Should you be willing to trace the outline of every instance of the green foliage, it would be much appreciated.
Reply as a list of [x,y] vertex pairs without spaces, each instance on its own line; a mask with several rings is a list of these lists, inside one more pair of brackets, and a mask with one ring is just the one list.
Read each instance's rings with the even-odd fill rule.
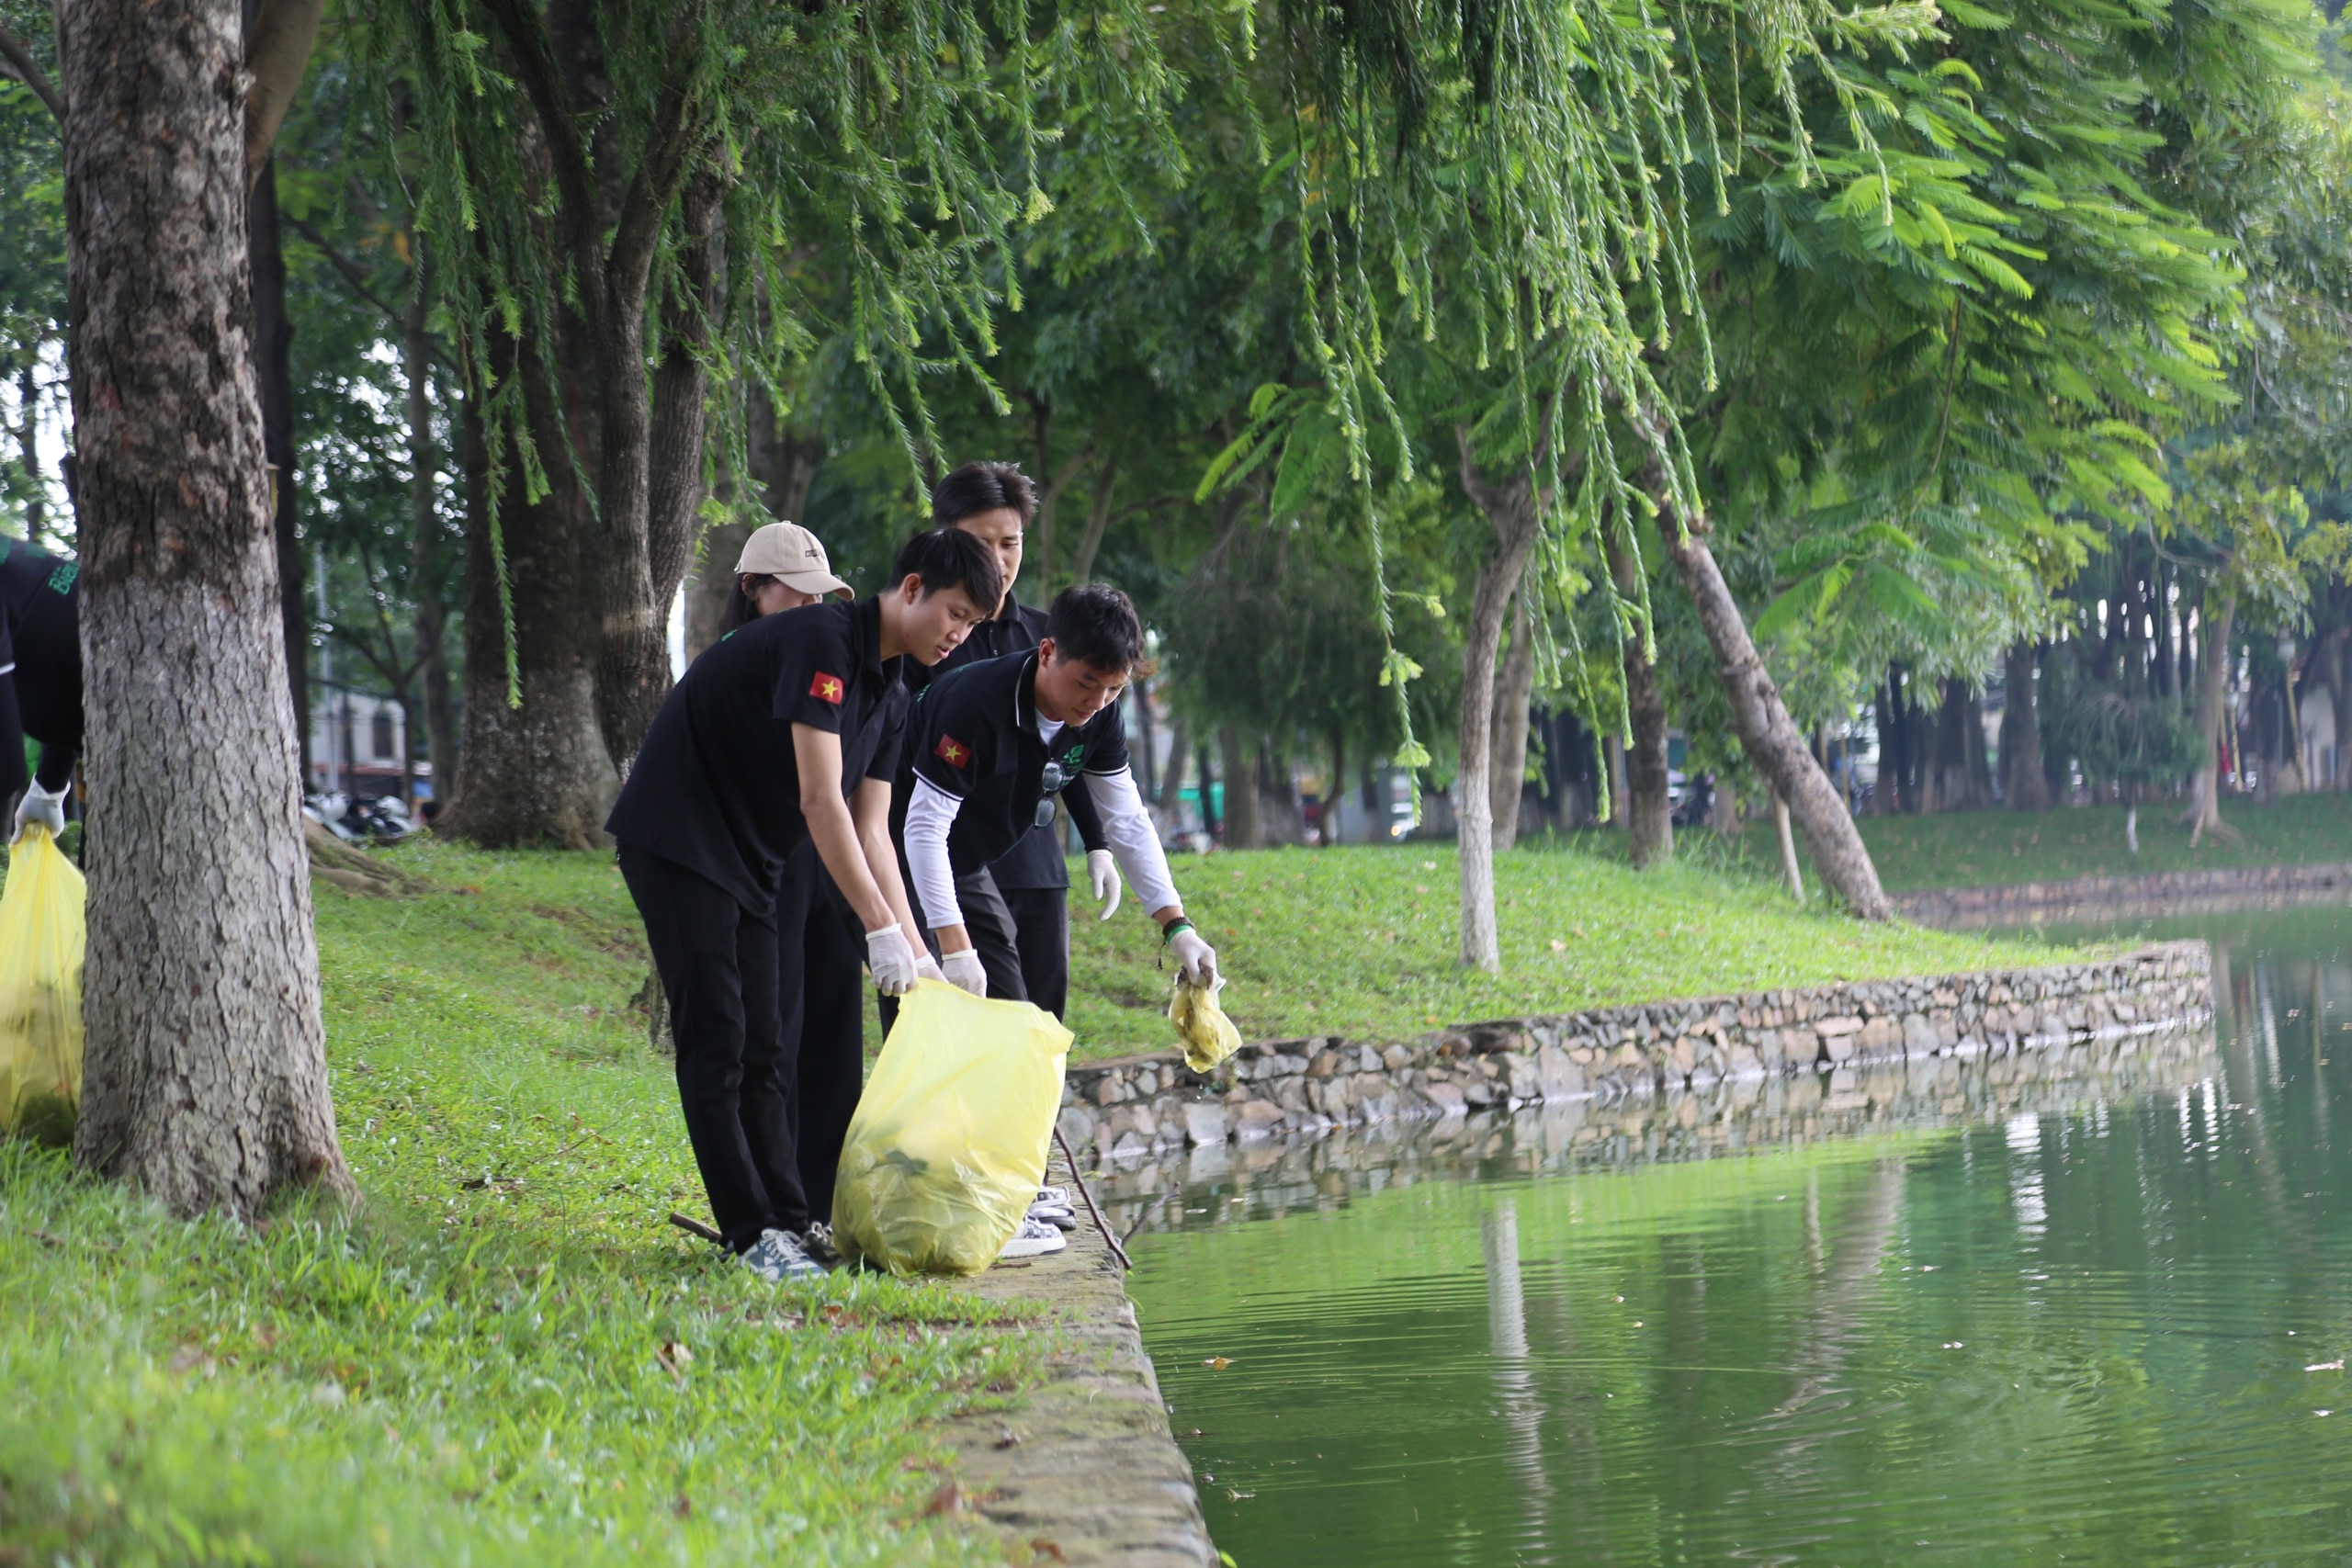
[[2210,833],[2192,848],[2189,824],[2172,820],[2173,813],[2143,813],[2139,826],[2142,852],[2134,857],[2125,851],[2121,806],[2105,805],[2036,813],[1996,811],[1860,818],[1860,829],[1886,886],[1895,890],[2057,880],[2095,875],[2139,875],[2202,868],[2352,863],[2352,795],[2314,793],[2265,803],[2232,800],[2227,819],[2243,836],[2238,841],[2222,841]]
[[2202,752],[2201,741],[2179,704],[2169,697],[2095,688],[2075,694],[2069,701],[2044,716],[2050,743],[2059,753],[2075,758],[2089,781],[2118,783],[2135,790],[2171,783],[2199,764]]

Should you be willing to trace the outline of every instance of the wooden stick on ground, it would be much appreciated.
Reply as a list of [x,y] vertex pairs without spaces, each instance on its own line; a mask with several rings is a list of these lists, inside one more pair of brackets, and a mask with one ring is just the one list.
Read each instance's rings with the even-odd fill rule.
[[1078,1162],[1057,1125],[1054,1132],[1055,1142],[1060,1148],[1069,1166],[1072,1181],[1076,1184],[1099,1230],[1125,1269],[1131,1270],[1134,1266],[1120,1241],[1108,1225],[1078,1169]]
[[722,1233],[711,1226],[683,1213],[673,1212],[668,1216],[669,1223],[681,1230],[715,1244],[723,1245],[725,1240]]

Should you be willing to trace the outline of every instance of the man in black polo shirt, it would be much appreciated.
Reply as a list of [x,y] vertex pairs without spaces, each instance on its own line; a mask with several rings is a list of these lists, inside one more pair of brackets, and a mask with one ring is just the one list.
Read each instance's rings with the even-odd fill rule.
[[1056,599],[1036,651],[970,665],[935,679],[915,703],[908,723],[893,815],[905,851],[917,913],[935,938],[945,977],[978,995],[1001,994],[974,946],[958,897],[958,876],[990,865],[1050,811],[1049,795],[1080,779],[1101,814],[1107,844],[1186,976],[1205,987],[1217,984],[1216,955],[1185,919],[1164,855],[1130,771],[1118,699],[1142,652],[1141,626],[1126,596],[1104,584],[1069,588]]
[[[0,803],[24,793],[16,807],[10,842],[36,821],[60,835],[65,826],[64,805],[83,737],[82,666],[78,636],[76,564],[15,539],[0,536]],[[24,739],[28,735],[42,744],[40,765],[29,781],[26,773]]]
[[[1069,968],[1069,875],[1061,837],[1048,817],[1021,835],[994,863],[957,876],[956,897],[994,996],[1023,998],[1058,1017],[1066,1014]],[[933,525],[972,534],[995,551],[1007,585],[1003,604],[929,675],[910,675],[915,689],[962,666],[1034,650],[1043,635],[1046,615],[1018,601],[1012,591],[1022,567],[1025,531],[1038,505],[1034,484],[1014,463],[971,461],[946,474],[932,492]],[[1081,783],[1072,776],[1060,795],[1083,844],[1091,893],[1106,920],[1118,908],[1121,884],[1093,801]]]
[[910,911],[888,831],[890,781],[897,761],[900,655],[927,667],[942,660],[998,602],[1002,583],[993,555],[968,536],[932,531],[909,541],[883,593],[856,604],[831,602],[771,615],[730,632],[696,660],[658,712],[607,824],[670,1004],[684,1115],[715,1219],[727,1245],[771,1281],[818,1272],[800,1244],[809,1219],[797,1165],[779,1032],[777,895],[790,855],[808,838],[865,928],[868,967],[884,993],[902,994],[917,978],[921,930]]

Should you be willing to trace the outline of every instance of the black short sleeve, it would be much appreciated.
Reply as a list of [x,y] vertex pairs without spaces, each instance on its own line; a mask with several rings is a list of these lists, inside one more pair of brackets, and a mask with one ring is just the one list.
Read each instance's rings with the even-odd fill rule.
[[[993,761],[993,734],[989,726],[968,722],[958,725],[945,714],[935,712],[928,716],[932,722],[910,725],[907,736],[922,750],[910,759],[914,773],[944,792],[961,800],[969,792],[974,780],[984,775]],[[959,728],[971,731],[968,735],[956,733]]]
[[1120,702],[1114,702],[1089,724],[1083,772],[1109,775],[1128,769],[1131,764],[1125,739],[1123,709]]
[[910,703],[906,689],[901,685],[896,689],[887,704],[873,760],[865,770],[865,778],[891,782],[896,779]]
[[797,622],[781,649],[773,712],[777,718],[837,734],[842,730],[842,708],[856,665],[842,616],[822,614],[825,606],[816,605],[782,613]]

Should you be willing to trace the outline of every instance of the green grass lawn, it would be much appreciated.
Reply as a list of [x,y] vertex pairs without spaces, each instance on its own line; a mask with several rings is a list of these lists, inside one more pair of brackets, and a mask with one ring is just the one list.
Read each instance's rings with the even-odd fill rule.
[[[1222,1000],[1247,1039],[1331,1032],[1369,1039],[1404,1038],[1442,1024],[1654,998],[2059,960],[2047,947],[1895,926],[1871,928],[1815,908],[1802,910],[1749,869],[1677,863],[1645,874],[1600,855],[1543,842],[1500,856],[1497,870],[1502,973],[1492,976],[1463,970],[1454,961],[1458,942],[1456,861],[1451,847],[1415,844],[1176,857],[1177,886],[1230,980]],[[1109,924],[1097,924],[1082,894],[1073,900],[1073,981],[1070,1017],[1080,1057],[1164,1046],[1173,1040],[1163,1016],[1170,976],[1159,968],[1157,935],[1130,898]]]
[[2264,806],[2225,798],[2222,817],[2243,836],[2241,843],[2211,838],[2192,850],[2177,802],[2158,802],[2141,809],[2138,830],[2143,852],[2134,857],[2127,849],[2120,806],[2055,809],[2045,813],[1968,812],[1921,818],[1864,818],[1860,828],[1885,886],[1891,890],[2056,880],[2092,875],[2132,875],[2199,868],[2352,862],[2352,793],[2293,796]]
[[354,1224],[289,1212],[258,1231],[169,1222],[122,1190],[75,1178],[62,1154],[0,1140],[0,1366],[16,1416],[0,1429],[0,1563],[583,1563],[1002,1562],[996,1540],[923,1517],[940,1450],[923,1424],[962,1404],[996,1400],[1028,1373],[1030,1348],[942,1291],[850,1276],[786,1293],[760,1283],[662,1223],[671,1207],[705,1213],[667,1069],[624,1004],[644,974],[633,913],[606,857],[490,856],[428,847],[398,852],[439,890],[397,904],[318,892],[330,1048],[342,1137],[367,1203]]

